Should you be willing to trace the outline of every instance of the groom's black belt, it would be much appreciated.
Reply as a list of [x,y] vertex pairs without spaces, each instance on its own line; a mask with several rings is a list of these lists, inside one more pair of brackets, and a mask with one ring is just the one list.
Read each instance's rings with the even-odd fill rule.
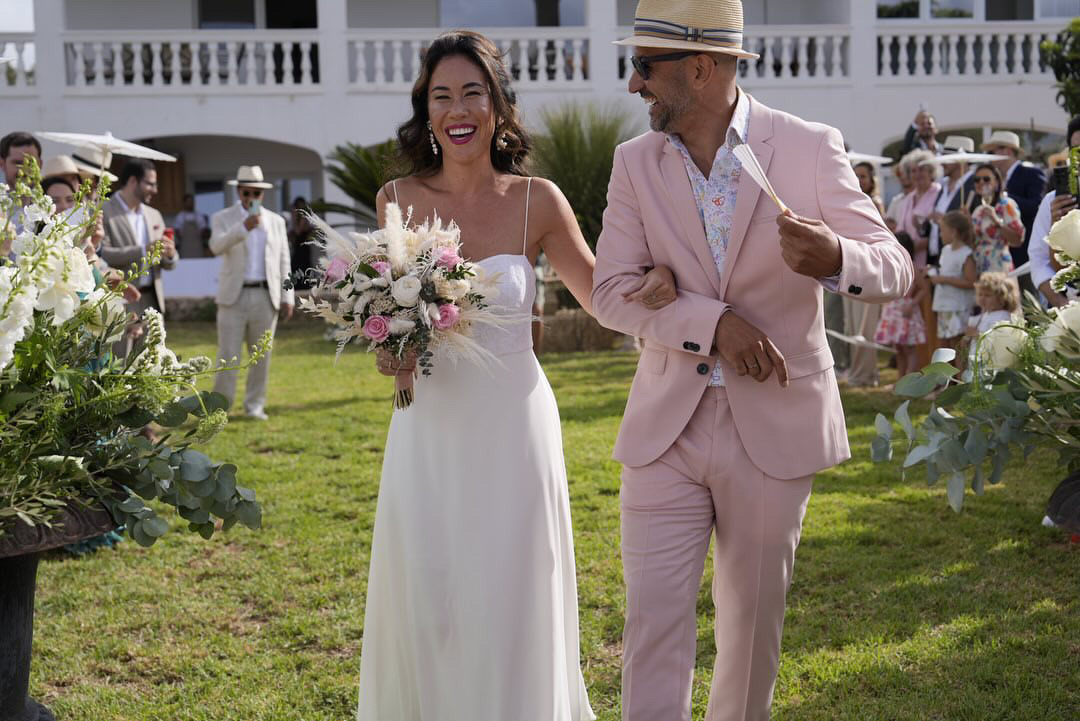
[[248,288],[269,288],[268,282],[264,280],[262,281],[246,281],[243,283],[243,287]]

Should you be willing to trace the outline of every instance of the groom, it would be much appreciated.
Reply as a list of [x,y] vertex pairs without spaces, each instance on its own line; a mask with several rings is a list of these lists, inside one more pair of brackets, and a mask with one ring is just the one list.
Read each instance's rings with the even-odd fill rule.
[[[618,43],[634,48],[629,90],[647,102],[652,131],[617,148],[597,252],[592,305],[601,324],[645,340],[613,456],[622,463],[622,551],[627,589],[622,706],[626,721],[689,720],[696,634],[696,599],[711,535],[716,536],[713,594],[717,650],[707,720],[767,720],[777,671],[786,596],[813,475],[850,457],[845,424],[822,317],[822,287],[870,303],[904,296],[914,278],[911,263],[855,180],[839,131],[768,108],[736,87],[737,60],[758,57],[742,49],[742,8],[739,0],[640,0],[633,36]],[[655,312],[633,302],[641,274],[658,264],[672,268],[679,288],[677,301]],[[791,214],[783,215],[732,153],[743,142],[754,154]]]

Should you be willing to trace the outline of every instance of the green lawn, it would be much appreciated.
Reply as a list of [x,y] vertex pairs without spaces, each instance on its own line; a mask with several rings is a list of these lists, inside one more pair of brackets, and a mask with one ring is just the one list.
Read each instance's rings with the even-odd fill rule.
[[[274,353],[267,424],[237,419],[210,447],[211,456],[239,464],[243,483],[256,489],[265,514],[261,533],[238,528],[209,542],[185,532],[170,534],[149,551],[130,542],[86,558],[50,557],[40,570],[32,690],[62,721],[223,719],[349,719],[354,711],[367,569],[382,447],[390,411],[391,382],[375,374],[370,356],[349,351],[336,363],[317,326],[292,324],[280,333]],[[1003,484],[967,502],[962,516],[949,511],[941,487],[927,489],[921,476],[900,480],[897,466],[874,466],[868,460],[874,413],[896,407],[894,396],[879,391],[845,394],[854,460],[818,477],[807,516],[789,607],[773,718],[794,720],[877,719],[1078,719],[1080,709],[1080,548],[1039,525],[1046,498],[1061,474],[1049,452],[1012,466]],[[609,457],[635,362],[628,354],[586,354],[543,357],[562,410],[577,553],[585,675],[594,708],[603,721],[619,719],[619,661],[623,603],[618,533],[618,467]],[[705,582],[700,593],[698,673],[694,689],[694,719],[703,718],[712,661],[709,585]],[[169,344],[182,352],[214,354],[212,324],[172,325]]]

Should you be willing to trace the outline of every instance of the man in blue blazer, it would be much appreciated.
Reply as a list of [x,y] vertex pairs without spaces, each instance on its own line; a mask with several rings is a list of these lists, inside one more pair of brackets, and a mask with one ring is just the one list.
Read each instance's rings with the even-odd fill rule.
[[[982,146],[984,151],[1007,157],[995,163],[1005,179],[1005,191],[1018,204],[1026,234],[1022,244],[1010,249],[1014,263],[1017,267],[1028,261],[1028,245],[1034,220],[1040,203],[1046,189],[1046,176],[1043,170],[1028,162],[1022,162],[1019,136],[1015,132],[1005,131],[994,131],[991,136]],[[1029,280],[1029,275],[1022,278]]]

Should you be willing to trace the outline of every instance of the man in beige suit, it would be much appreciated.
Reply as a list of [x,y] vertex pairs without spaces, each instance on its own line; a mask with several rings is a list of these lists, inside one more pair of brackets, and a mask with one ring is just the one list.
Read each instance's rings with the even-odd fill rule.
[[[905,294],[914,278],[910,260],[858,185],[838,131],[769,108],[736,87],[738,59],[758,57],[742,49],[742,8],[739,0],[641,0],[632,37],[620,43],[634,47],[629,89],[648,104],[651,130],[616,149],[594,272],[593,312],[602,324],[645,340],[615,447],[615,458],[622,463],[621,536],[627,603],[623,648],[622,710],[625,721],[689,721],[697,634],[696,599],[711,538],[714,534],[715,662],[707,717],[709,721],[767,721],[778,667],[785,601],[814,474],[849,457],[844,417],[823,322],[822,288],[878,304]],[[645,270],[663,264],[676,275],[677,300],[658,311],[630,302]],[[752,152],[789,210],[783,213],[757,185],[735,151],[740,145]]]
[[[265,332],[275,330],[279,311],[286,322],[292,317],[294,305],[293,290],[283,291],[283,282],[290,274],[290,253],[284,219],[262,207],[263,192],[273,186],[264,180],[261,166],[240,166],[236,179],[227,182],[237,187],[238,203],[212,215],[209,245],[214,256],[224,256],[216,299],[219,357],[227,362],[241,355],[242,345],[248,348],[257,343]],[[244,407],[248,417],[266,421],[265,404],[270,355],[266,353],[247,373]],[[232,403],[235,395],[237,370],[225,370],[217,375],[214,388]]]
[[[156,242],[161,244],[160,267],[153,267],[149,274],[135,279],[134,284],[140,291],[139,299],[128,304],[128,310],[140,316],[146,308],[153,307],[165,315],[165,298],[162,270],[175,269],[178,257],[173,240],[165,235],[165,222],[160,212],[149,205],[157,191],[156,169],[151,161],[143,159],[130,159],[119,174],[117,189],[105,204],[103,210],[104,236],[98,254],[109,267],[126,272],[134,265],[138,265]],[[125,358],[132,348],[132,336],[129,334],[115,345],[114,352]]]

